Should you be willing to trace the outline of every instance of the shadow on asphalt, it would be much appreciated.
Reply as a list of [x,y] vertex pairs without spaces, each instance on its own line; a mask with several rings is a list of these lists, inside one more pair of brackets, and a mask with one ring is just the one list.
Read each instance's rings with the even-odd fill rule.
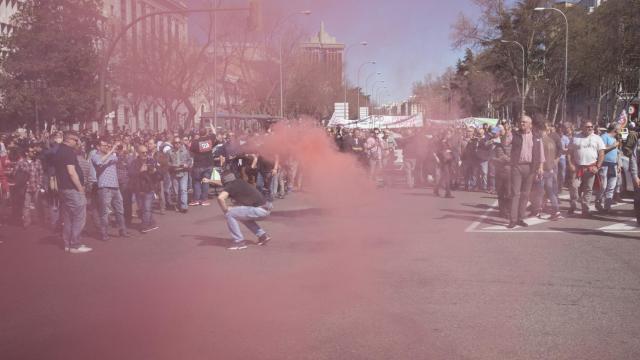
[[[201,241],[197,246],[211,246],[222,247],[226,248],[232,245],[232,240],[229,238],[224,238],[208,236],[200,235],[190,235],[181,235],[182,238],[186,237]],[[246,243],[250,245],[255,245],[258,243],[250,240],[245,240]]]
[[559,231],[577,235],[584,235],[601,236],[605,237],[621,239],[640,240],[640,237],[627,235],[613,232],[607,232],[597,229],[572,228],[565,228],[551,227],[550,230]]
[[62,247],[62,241],[60,237],[60,236],[53,235],[49,235],[41,238],[40,239],[38,243],[41,245],[49,245],[58,247]]
[[[286,210],[278,210],[272,211],[266,220],[268,220],[271,218],[293,218],[309,216],[318,216],[326,214],[327,210],[316,208],[306,208],[308,209]],[[194,221],[193,224],[196,225],[200,225],[207,224],[215,220],[224,220],[225,216],[221,214]]]
[[306,216],[317,216],[326,214],[326,210],[321,209],[317,208],[307,208],[309,209],[287,210],[276,210],[271,212],[270,216],[275,217],[286,217],[290,218]]
[[462,203],[463,206],[475,208],[488,210],[489,209],[496,209],[498,208],[491,205],[485,204],[476,204]]
[[418,196],[433,197],[437,197],[432,192],[422,193],[417,193],[413,192],[411,193],[404,193],[401,195]]
[[[439,217],[433,218],[436,220],[442,220],[453,219],[462,220],[466,222],[474,222],[479,221],[483,224],[494,225],[505,225],[509,222],[505,221],[499,221],[488,218],[481,219],[479,214],[476,216],[474,216],[472,211],[470,215],[462,215],[450,214]],[[451,211],[460,212],[455,210]]]

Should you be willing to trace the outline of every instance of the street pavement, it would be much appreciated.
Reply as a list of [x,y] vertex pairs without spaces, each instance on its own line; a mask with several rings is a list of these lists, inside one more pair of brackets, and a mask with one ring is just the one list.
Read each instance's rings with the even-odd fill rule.
[[455,199],[435,198],[428,189],[382,189],[351,208],[319,208],[303,193],[278,201],[271,217],[262,223],[274,239],[266,246],[250,246],[246,251],[226,251],[230,239],[218,206],[192,208],[189,214],[156,215],[160,230],[128,239],[115,238],[107,243],[87,239],[93,253],[78,255],[63,253],[57,235],[34,226],[25,230],[5,226],[0,234],[0,359],[476,359],[640,359],[640,234],[632,222],[631,204],[619,204],[612,213],[589,220],[577,217],[554,221],[531,219],[528,228],[506,229],[506,222],[496,216],[494,197],[480,193],[454,193]]

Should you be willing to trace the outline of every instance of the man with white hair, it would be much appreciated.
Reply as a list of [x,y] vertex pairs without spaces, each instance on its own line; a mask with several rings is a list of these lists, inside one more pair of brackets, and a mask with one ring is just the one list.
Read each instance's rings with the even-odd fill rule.
[[513,228],[517,226],[525,227],[529,225],[524,220],[526,209],[533,180],[535,176],[541,177],[543,173],[543,163],[545,160],[544,153],[540,136],[532,132],[532,119],[528,116],[523,116],[520,123],[520,131],[513,134],[513,140],[511,150],[511,177],[512,195],[510,212],[510,221],[507,228]]

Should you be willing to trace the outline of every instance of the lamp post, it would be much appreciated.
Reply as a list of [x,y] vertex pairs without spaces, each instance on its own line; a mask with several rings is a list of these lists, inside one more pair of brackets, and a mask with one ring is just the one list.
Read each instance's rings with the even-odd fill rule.
[[365,80],[365,85],[364,90],[365,88],[365,94],[368,91],[369,87],[368,88],[369,80],[370,80],[372,76],[377,75],[377,76],[381,76],[383,74],[380,72],[372,72]]
[[[279,67],[280,101],[280,111],[279,115],[281,119],[284,117],[284,100],[283,71],[282,40],[283,36],[280,36],[279,41]],[[297,11],[290,14],[281,19],[277,24],[274,29],[274,33],[279,27],[291,18],[297,15],[311,15],[311,11],[307,10],[303,11]]]
[[565,21],[565,58],[564,81],[563,108],[562,119],[563,123],[566,121],[567,103],[567,94],[568,72],[568,53],[569,31],[569,25],[568,20],[565,14],[560,10],[556,8],[537,7],[533,9],[536,11],[543,11],[548,10],[555,11],[561,14]]
[[364,41],[361,42],[357,44],[355,44],[350,45],[346,48],[345,49],[343,58],[342,75],[343,79],[344,95],[344,120],[348,119],[347,104],[347,94],[346,73],[346,62],[348,51],[350,48],[356,45],[360,45],[364,47],[368,46],[368,42]]
[[[370,98],[369,102],[371,103],[371,100],[374,100],[375,102],[376,98],[374,96],[374,90],[376,89],[376,85],[379,84],[384,84],[385,82],[385,80],[378,80],[374,82],[371,87],[371,91],[368,92],[368,93],[373,99]],[[366,88],[365,91],[367,90]]]
[[[372,97],[375,90],[374,102],[375,101],[379,108],[380,105],[379,100],[378,94],[379,96],[379,91],[383,89],[387,89],[387,87],[385,86],[383,86],[376,88],[374,82],[374,86],[372,86],[372,90],[371,95]],[[383,79],[382,81],[380,81],[378,82],[384,83]],[[374,111],[373,111],[373,107],[371,112],[376,112]],[[378,119],[379,117],[380,113],[379,115],[378,113]],[[374,120],[374,124],[375,126],[375,122]]]
[[360,73],[363,67],[369,64],[375,65],[377,61],[370,60],[372,61],[367,61],[361,64],[358,69],[357,76],[357,118],[359,121],[360,117]]
[[521,110],[521,116],[525,116],[525,93],[526,89],[525,82],[526,79],[525,74],[526,69],[525,62],[525,53],[524,46],[520,43],[517,41],[505,40],[501,40],[502,43],[512,43],[518,45],[522,51],[522,77]]

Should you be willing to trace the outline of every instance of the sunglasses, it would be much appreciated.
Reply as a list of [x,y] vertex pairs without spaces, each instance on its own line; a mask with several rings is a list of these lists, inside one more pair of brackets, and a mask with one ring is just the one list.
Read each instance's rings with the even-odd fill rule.
[[586,129],[591,129],[594,127],[592,126],[585,126]]

